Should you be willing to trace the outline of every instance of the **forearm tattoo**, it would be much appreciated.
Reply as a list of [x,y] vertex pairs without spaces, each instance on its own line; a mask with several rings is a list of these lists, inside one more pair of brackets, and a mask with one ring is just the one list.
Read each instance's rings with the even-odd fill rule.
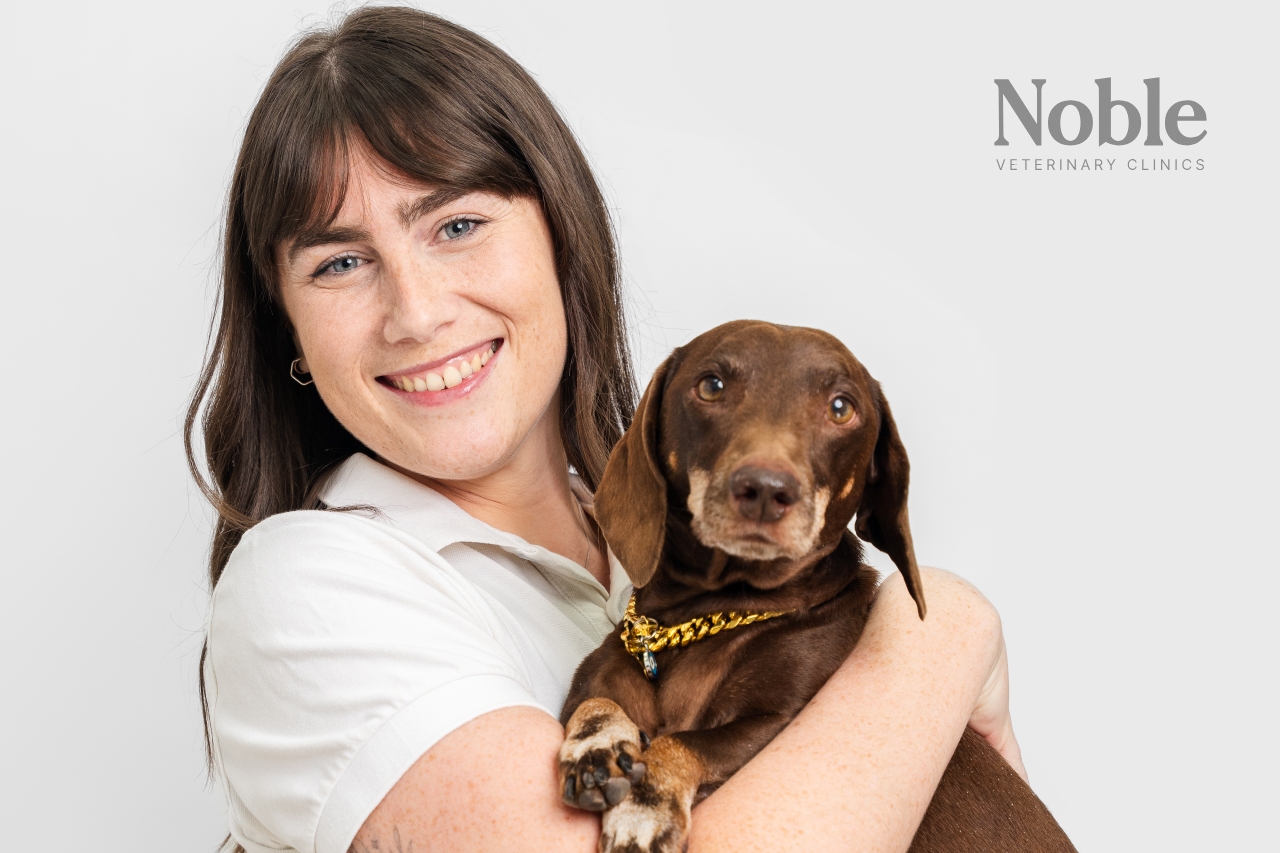
[[371,838],[366,841],[357,838],[348,849],[348,853],[414,853],[415,848],[412,839],[408,842],[407,846],[403,844],[398,827],[393,827],[392,844],[385,846],[376,838]]

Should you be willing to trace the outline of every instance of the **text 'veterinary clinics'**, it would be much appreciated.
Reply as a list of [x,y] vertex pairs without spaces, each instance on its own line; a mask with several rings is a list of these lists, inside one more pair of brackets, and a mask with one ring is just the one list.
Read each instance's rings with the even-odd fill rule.
[[1117,167],[1118,159],[1091,158],[996,158],[996,164],[999,171],[1115,171],[1126,168],[1131,171],[1203,171],[1205,167],[1205,159],[1173,158],[1132,158],[1125,161],[1123,166]]

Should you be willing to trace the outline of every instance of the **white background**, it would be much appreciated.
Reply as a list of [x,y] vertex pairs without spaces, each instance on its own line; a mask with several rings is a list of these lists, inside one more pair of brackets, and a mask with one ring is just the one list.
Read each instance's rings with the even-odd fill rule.
[[[1267,4],[1099,3],[990,5],[661,3],[639,4],[474,2],[431,7],[497,41],[536,75],[581,137],[617,217],[643,377],[669,348],[722,320],[749,316],[824,327],[842,337],[886,386],[913,462],[912,518],[920,558],[971,578],[1001,610],[1010,647],[1016,723],[1034,785],[1083,851],[1272,849],[1275,793],[1277,381],[1277,67]],[[184,470],[178,424],[201,359],[212,299],[220,207],[244,122],[269,71],[301,26],[324,21],[331,7],[294,0],[106,3],[77,1],[8,10],[4,52],[2,377],[3,591],[0,595],[0,827],[7,849],[209,851],[225,832],[220,796],[203,778],[196,689],[210,517]],[[1194,148],[1157,151],[1205,159],[1203,172],[1127,172],[1123,158],[1152,156],[1151,149],[1045,146],[1040,157],[1118,157],[1117,172],[998,172],[995,157],[1038,153],[1009,115],[1010,149],[996,149],[996,77],[1008,77],[1030,98],[1030,77],[1047,77],[1045,107],[1069,97],[1096,106],[1095,77],[1112,76],[1116,96],[1144,105],[1143,77],[1161,76],[1165,105],[1190,97],[1206,107],[1208,138]]]

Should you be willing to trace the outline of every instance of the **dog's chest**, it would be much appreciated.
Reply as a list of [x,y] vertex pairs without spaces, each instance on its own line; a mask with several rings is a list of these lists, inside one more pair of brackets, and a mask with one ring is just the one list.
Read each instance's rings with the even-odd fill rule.
[[685,648],[659,653],[659,676],[655,685],[657,711],[659,720],[657,734],[710,728],[724,724],[735,718],[746,704],[759,697],[753,691],[769,689],[762,676],[759,684],[754,684],[756,653],[767,653],[767,644],[753,632],[738,635],[713,637]]
[[741,717],[775,714],[795,715],[849,655],[861,635],[875,591],[875,575],[868,570],[859,573],[843,594],[799,623],[781,619],[722,633],[684,647],[657,653],[659,676],[652,685],[657,734],[719,727]]

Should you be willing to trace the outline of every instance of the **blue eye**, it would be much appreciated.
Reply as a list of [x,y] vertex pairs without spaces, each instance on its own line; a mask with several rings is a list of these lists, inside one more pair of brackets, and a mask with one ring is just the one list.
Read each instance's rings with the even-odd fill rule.
[[447,240],[452,240],[465,236],[475,229],[477,222],[470,219],[457,219],[447,223],[442,227],[441,232]]
[[362,259],[354,256],[341,256],[330,261],[321,266],[315,273],[316,276],[331,274],[341,275],[352,271],[366,262]]

